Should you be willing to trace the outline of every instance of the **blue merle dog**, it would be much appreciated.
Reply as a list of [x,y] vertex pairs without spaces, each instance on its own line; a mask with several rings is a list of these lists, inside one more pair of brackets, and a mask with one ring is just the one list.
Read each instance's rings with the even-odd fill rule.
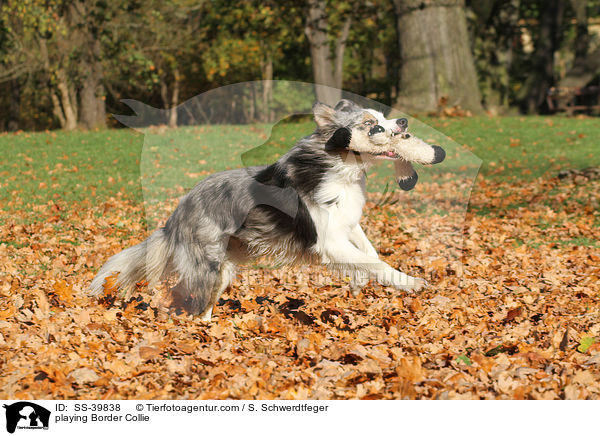
[[235,265],[265,255],[280,264],[317,263],[351,277],[351,289],[356,296],[371,278],[383,285],[406,291],[417,291],[426,286],[426,282],[397,270],[381,260],[359,224],[366,197],[365,172],[380,159],[394,160],[398,183],[402,189],[409,190],[415,186],[417,175],[411,163],[432,164],[441,162],[445,157],[444,149],[428,144],[408,133],[406,119],[386,119],[380,112],[362,108],[348,100],[341,100],[334,108],[317,102],[313,108],[316,131],[300,140],[292,149],[271,165],[230,170],[212,175],[199,183],[183,198],[164,226],[153,233],[144,241],[111,257],[100,270],[90,285],[91,295],[102,294],[105,279],[118,272],[116,284],[120,290],[130,291],[138,281],[147,280],[151,287],[170,273],[178,273],[178,282],[170,291],[174,307],[210,320],[213,307],[233,278]]

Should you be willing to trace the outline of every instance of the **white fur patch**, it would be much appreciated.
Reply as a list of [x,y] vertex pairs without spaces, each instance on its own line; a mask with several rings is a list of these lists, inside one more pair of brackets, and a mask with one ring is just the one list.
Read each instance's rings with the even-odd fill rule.
[[385,128],[386,135],[391,135],[392,131],[396,129],[397,124],[395,119],[386,119],[382,113],[371,109],[367,109],[366,111],[373,115],[377,120],[378,124]]
[[314,201],[307,203],[308,209],[317,231],[317,239],[316,250],[321,256],[328,251],[325,245],[338,238],[349,240],[351,232],[359,223],[365,201],[365,190],[363,172],[360,167],[353,165],[342,165],[336,168],[325,176],[314,196]]

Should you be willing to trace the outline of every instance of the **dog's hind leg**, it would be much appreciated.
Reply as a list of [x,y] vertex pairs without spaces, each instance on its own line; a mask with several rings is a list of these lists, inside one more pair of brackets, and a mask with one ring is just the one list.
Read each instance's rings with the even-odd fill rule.
[[220,242],[214,241],[209,242],[205,241],[203,245],[195,242],[182,245],[177,249],[173,258],[173,268],[179,275],[180,281],[170,290],[172,299],[171,306],[178,311],[184,310],[189,313],[196,315],[205,313],[212,304],[214,289],[218,289],[221,278],[221,271],[225,258],[225,247]]
[[169,290],[171,295],[171,307],[179,313],[183,311],[193,315],[197,315],[205,312],[210,300],[211,292],[218,280],[218,270],[214,272],[203,270],[191,277],[182,277],[176,285]]
[[203,313],[201,315],[201,319],[204,321],[210,321],[213,309],[222,294],[232,281],[235,269],[235,264],[229,261],[226,261],[221,264],[221,268],[219,274],[219,279],[213,288],[209,298],[210,298]]

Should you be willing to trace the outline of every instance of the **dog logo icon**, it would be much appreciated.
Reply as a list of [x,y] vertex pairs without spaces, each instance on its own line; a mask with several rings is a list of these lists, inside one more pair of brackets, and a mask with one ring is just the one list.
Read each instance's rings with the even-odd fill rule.
[[6,428],[9,433],[14,433],[16,429],[48,429],[51,412],[43,407],[31,402],[22,401],[14,403],[11,405],[4,405],[6,416]]

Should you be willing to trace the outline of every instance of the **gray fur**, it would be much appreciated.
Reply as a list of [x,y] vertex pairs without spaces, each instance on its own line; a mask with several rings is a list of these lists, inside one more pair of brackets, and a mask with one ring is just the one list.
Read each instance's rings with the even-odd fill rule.
[[164,261],[170,258],[171,249],[163,229],[159,229],[144,241],[113,256],[105,263],[89,286],[90,295],[100,295],[103,291],[103,286],[106,278],[119,271],[116,283],[117,287],[126,292],[131,291],[135,286],[135,284],[146,279],[152,287],[168,272],[170,266]]

